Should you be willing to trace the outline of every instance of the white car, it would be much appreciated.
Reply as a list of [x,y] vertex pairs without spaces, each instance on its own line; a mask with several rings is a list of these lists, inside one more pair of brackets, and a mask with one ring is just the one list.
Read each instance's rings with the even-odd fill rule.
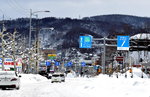
[[54,73],[53,75],[52,73],[51,82],[51,83],[56,82],[61,82],[61,78],[59,73]]
[[18,76],[16,72],[14,71],[0,71],[0,88],[4,89],[9,88],[16,88],[18,90],[20,87],[20,77],[22,76]]

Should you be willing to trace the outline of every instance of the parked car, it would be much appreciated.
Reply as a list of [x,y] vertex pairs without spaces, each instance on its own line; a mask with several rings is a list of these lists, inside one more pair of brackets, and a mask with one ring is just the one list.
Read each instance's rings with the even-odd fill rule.
[[16,88],[18,91],[20,88],[20,77],[22,76],[18,76],[18,74],[14,71],[0,71],[0,88],[4,89],[9,88]]
[[64,82],[65,82],[65,77],[64,73],[60,73],[61,81]]
[[61,80],[60,73],[54,73],[53,75],[52,73],[51,82],[51,83],[56,82],[61,82]]
[[47,78],[50,79],[52,78],[52,74],[50,73],[49,72]]
[[48,78],[48,73],[45,71],[39,71],[39,74],[47,78]]

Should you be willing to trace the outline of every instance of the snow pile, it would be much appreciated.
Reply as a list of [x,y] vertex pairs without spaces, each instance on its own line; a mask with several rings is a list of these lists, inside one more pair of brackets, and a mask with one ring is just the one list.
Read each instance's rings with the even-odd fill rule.
[[134,78],[142,78],[143,75],[143,78],[148,78],[148,77],[145,73],[141,71],[141,68],[139,68],[133,67],[132,69],[132,73],[129,72],[129,70],[125,73],[124,74],[120,73],[115,73],[111,76],[116,77],[117,77],[118,74],[118,77],[125,77],[126,75],[127,78],[131,78],[131,76]]
[[[141,78],[142,74],[143,76],[143,78],[148,78],[148,77],[145,73],[141,71],[141,68],[132,68],[133,73],[133,77],[136,78]],[[127,73],[127,75],[130,75],[131,74],[128,70]]]
[[69,72],[71,73],[67,73],[66,77],[69,78],[75,78],[77,76],[75,72],[73,71]]
[[21,83],[34,83],[46,81],[49,80],[47,78],[42,76],[38,74],[21,74],[22,78],[21,76]]
[[[101,97],[99,96],[106,97],[149,97],[150,95],[149,91],[150,85],[150,84],[149,80],[147,80],[140,78],[129,78],[121,77],[117,78],[113,77],[109,77],[108,75],[100,75],[97,77],[93,79],[88,80],[87,79],[81,87],[80,85],[80,90],[78,91],[82,91],[80,92],[86,94],[86,97]],[[83,81],[82,82],[83,84]]]
[[76,76],[76,74],[74,73],[68,73],[66,77],[69,78],[75,78]]

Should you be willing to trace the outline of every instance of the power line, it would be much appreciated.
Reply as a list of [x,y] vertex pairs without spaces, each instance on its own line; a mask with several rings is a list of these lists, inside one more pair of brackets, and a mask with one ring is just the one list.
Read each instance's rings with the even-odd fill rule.
[[[22,10],[16,6],[11,0],[6,0],[7,3],[10,8],[13,8],[19,14],[27,16],[27,12],[25,12],[25,10]],[[10,2],[9,1],[10,1]],[[11,2],[11,3],[10,3]]]
[[29,12],[29,9],[24,8],[23,6],[18,3],[19,2],[15,0],[11,0],[15,5],[17,7],[24,11]]
[[[8,20],[12,18],[6,14],[1,8],[0,11],[4,16],[6,20],[7,17]],[[0,18],[3,19],[3,17]]]

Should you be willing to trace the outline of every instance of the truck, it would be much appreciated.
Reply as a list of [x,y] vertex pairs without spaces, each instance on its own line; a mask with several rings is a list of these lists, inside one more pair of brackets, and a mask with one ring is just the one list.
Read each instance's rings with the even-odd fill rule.
[[43,76],[48,77],[47,68],[46,63],[47,62],[43,61],[39,63],[39,72],[38,73]]

